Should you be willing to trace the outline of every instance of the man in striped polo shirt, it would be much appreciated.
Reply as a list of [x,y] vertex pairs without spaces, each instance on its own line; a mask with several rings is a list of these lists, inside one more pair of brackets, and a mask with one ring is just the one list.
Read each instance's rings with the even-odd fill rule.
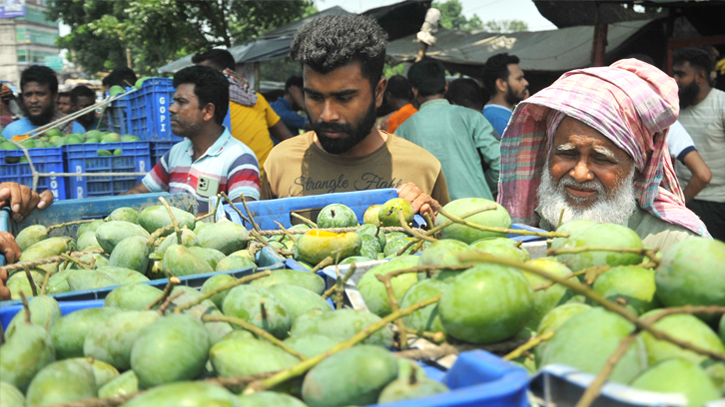
[[173,105],[169,109],[173,134],[187,138],[172,147],[138,185],[125,193],[136,194],[154,192],[186,193],[195,197],[199,204],[199,213],[209,212],[209,199],[224,191],[233,201],[248,200],[258,200],[260,196],[260,178],[258,161],[254,154],[246,145],[232,137],[229,131],[222,124],[227,113],[229,102],[228,80],[219,72],[207,66],[193,66],[178,71],[174,76],[173,84],[176,89]]

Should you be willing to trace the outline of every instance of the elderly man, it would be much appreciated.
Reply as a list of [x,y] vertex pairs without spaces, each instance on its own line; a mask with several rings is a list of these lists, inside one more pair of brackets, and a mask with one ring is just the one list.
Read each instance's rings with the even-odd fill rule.
[[616,62],[611,67],[592,68],[568,72],[553,84],[520,104],[516,109],[501,141],[501,178],[499,186],[499,201],[510,213],[513,221],[539,226],[550,230],[555,228],[563,211],[563,223],[577,219],[624,224],[638,233],[646,246],[664,250],[675,242],[697,235],[710,237],[705,225],[684,204],[684,197],[675,176],[665,142],[669,126],[676,121],[679,108],[676,83],[661,71],[639,60],[627,59]]

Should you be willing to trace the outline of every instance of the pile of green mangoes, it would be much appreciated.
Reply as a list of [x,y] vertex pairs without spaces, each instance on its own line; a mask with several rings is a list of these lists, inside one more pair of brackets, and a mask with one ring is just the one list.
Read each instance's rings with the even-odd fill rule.
[[[28,139],[18,142],[28,149],[38,148],[61,147],[65,145],[82,144],[116,143],[119,142],[133,142],[142,140],[139,137],[129,134],[120,135],[112,132],[105,132],[97,130],[91,130],[85,133],[74,133],[65,135],[57,129],[49,129],[42,137]],[[6,139],[0,136],[0,150],[8,151],[11,150],[20,150],[20,148]],[[123,156],[123,149],[106,150],[108,149],[99,149],[97,152],[99,156]],[[5,161],[12,164],[17,163],[27,163],[27,157],[6,157]]]
[[[68,251],[71,247],[78,251],[102,249],[103,253],[82,255],[77,261],[65,264],[53,263],[37,266],[29,271],[36,286],[40,288],[49,273],[46,289],[47,294],[55,294],[106,287],[169,277],[168,273],[177,277],[221,271],[236,270],[251,267],[256,268],[254,257],[247,249],[247,231],[243,226],[227,221],[216,222],[197,222],[192,214],[177,208],[170,208],[180,227],[181,237],[180,242],[172,228],[155,239],[150,239],[151,234],[171,224],[171,219],[165,206],[158,205],[145,208],[140,212],[133,208],[124,207],[116,209],[104,220],[97,220],[78,226],[76,242],[69,237],[49,237],[47,228],[42,225],[32,225],[20,231],[15,238],[22,252],[20,262],[39,260],[60,255]],[[21,290],[29,298],[32,294],[32,288],[25,272],[16,272],[9,277],[7,284],[13,299],[19,299]]]

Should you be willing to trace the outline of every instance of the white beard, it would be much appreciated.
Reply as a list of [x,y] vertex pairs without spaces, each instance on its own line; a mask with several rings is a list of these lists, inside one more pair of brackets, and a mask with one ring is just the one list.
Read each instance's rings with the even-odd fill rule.
[[[564,177],[555,185],[552,179],[547,162],[537,191],[540,215],[554,227],[558,225],[563,210],[562,224],[578,219],[584,219],[593,221],[597,223],[609,223],[626,225],[629,218],[637,208],[633,178],[635,171],[634,165],[627,177],[619,183],[616,191],[608,193],[600,181],[594,180],[579,184],[568,175]],[[597,200],[587,208],[572,208],[567,202],[566,186],[577,186],[596,190],[598,194]],[[568,196],[571,200],[578,201],[576,197]]]

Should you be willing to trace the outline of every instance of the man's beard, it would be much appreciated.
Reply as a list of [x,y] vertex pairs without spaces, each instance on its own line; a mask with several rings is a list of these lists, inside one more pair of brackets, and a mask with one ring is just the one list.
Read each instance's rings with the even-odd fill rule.
[[[375,100],[373,99],[368,109],[363,117],[358,122],[353,124],[347,123],[330,123],[321,121],[317,122],[312,122],[312,126],[322,147],[327,153],[335,155],[344,153],[350,150],[366,138],[375,124],[376,118],[376,111]],[[347,136],[335,139],[324,136],[324,132],[333,133],[342,133]]]
[[522,92],[522,96],[515,93],[510,85],[508,85],[506,94],[504,95],[505,97],[506,102],[511,105],[515,105],[524,100],[523,94],[526,92]]
[[31,123],[35,126],[44,126],[50,123],[53,118],[55,113],[53,104],[47,107],[38,115],[31,115],[25,105],[23,105],[23,111],[25,115]]
[[679,99],[680,109],[684,109],[692,105],[699,94],[700,88],[698,84],[694,80],[689,84],[679,90]]
[[[562,224],[578,219],[585,219],[600,223],[610,223],[626,225],[630,216],[635,212],[637,206],[633,179],[635,172],[634,166],[627,177],[617,186],[617,190],[609,194],[599,180],[588,181],[584,183],[578,183],[568,175],[562,177],[556,186],[552,180],[547,161],[537,193],[539,201],[539,211],[541,216],[548,221],[551,226],[557,227],[563,210]],[[582,209],[570,207],[567,200],[566,186],[573,186],[586,189],[592,189],[597,191],[597,200],[587,208]],[[570,199],[576,201],[581,199],[569,196]]]

